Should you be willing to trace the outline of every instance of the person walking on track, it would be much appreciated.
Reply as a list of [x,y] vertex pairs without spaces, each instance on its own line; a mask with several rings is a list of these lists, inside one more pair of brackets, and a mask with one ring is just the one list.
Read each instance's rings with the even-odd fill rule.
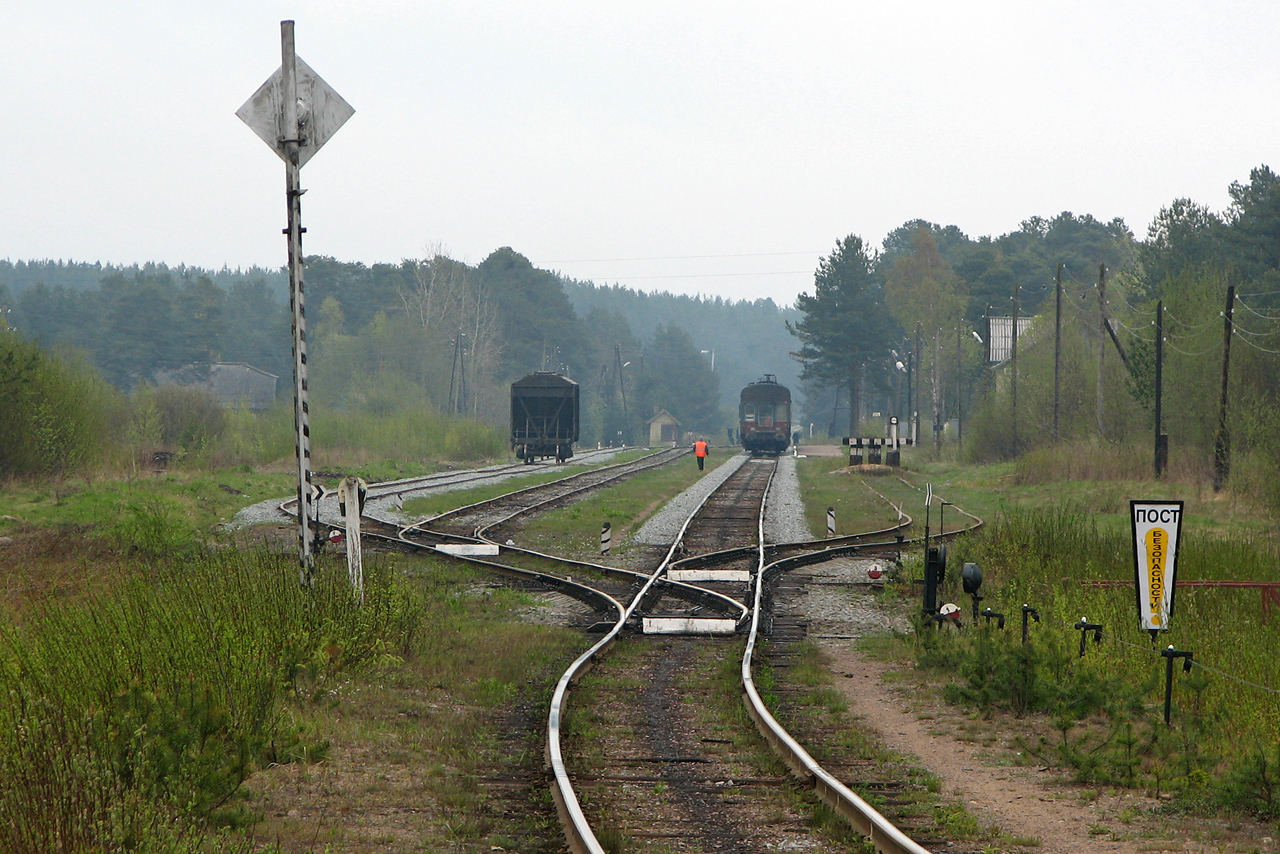
[[706,457],[708,453],[708,443],[703,439],[699,438],[693,445],[699,471],[703,471]]

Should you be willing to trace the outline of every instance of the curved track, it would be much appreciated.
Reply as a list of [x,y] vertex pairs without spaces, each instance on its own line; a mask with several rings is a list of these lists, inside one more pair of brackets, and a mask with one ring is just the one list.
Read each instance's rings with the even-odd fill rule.
[[[724,741],[699,732],[685,697],[689,691],[686,675],[708,654],[722,656],[738,631],[748,633],[739,672],[743,697],[755,725],[793,774],[870,841],[877,852],[920,854],[927,852],[824,768],[781,726],[762,700],[753,677],[753,660],[759,644],[769,585],[789,569],[847,554],[900,552],[911,520],[898,508],[898,523],[879,531],[803,543],[765,544],[763,509],[775,462],[751,461],[706,498],[685,522],[678,538],[652,573],[640,573],[498,544],[501,526],[522,515],[571,499],[687,453],[682,449],[532,487],[381,535],[399,547],[436,549],[445,544],[467,543],[490,547],[493,559],[470,556],[462,558],[574,597],[601,616],[603,636],[569,666],[556,685],[549,710],[546,749],[554,796],[571,851],[604,853],[594,821],[635,835],[682,838],[681,850],[764,851],[799,845],[815,851],[827,850],[794,825],[774,829],[743,805],[745,783],[767,792],[783,784],[778,780],[754,780],[747,769],[720,761],[705,745]],[[605,773],[588,774],[577,781],[591,792],[591,819],[576,790],[564,752],[563,731],[571,688],[623,638],[634,648],[627,656],[639,662],[629,679],[646,687],[626,713],[643,710],[643,723],[629,727],[649,733],[644,741],[631,741],[632,759],[624,753]],[[705,612],[714,615],[698,623],[702,634],[692,637],[662,623]],[[588,573],[586,580],[546,571],[547,561]],[[668,794],[634,799],[637,783]],[[635,773],[637,760],[648,773]],[[753,546],[736,545],[749,538]]]

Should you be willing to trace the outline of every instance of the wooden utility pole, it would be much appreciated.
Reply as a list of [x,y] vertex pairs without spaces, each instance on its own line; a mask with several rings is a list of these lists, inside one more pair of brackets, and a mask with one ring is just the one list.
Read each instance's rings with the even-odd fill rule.
[[1155,425],[1154,474],[1157,479],[1161,478],[1167,463],[1167,439],[1162,430],[1162,374],[1163,352],[1163,299],[1157,302],[1155,330],[1155,394],[1154,405]]
[[912,436],[913,444],[918,444],[920,440],[919,432],[920,388],[923,382],[922,362],[920,358],[922,342],[921,337],[922,326],[920,321],[917,322],[915,339],[916,367],[915,399],[913,404],[912,423]]
[[955,368],[956,372],[956,398],[957,432],[957,447],[962,447],[962,400],[963,384],[962,331],[961,327],[957,325],[956,334],[956,340],[957,344]]
[[1061,329],[1062,283],[1062,272],[1064,264],[1060,261],[1057,266],[1055,296],[1055,333],[1054,356],[1054,388],[1053,411],[1053,435],[1055,443],[1060,439],[1060,424],[1059,420],[1060,400]]
[[933,369],[932,396],[933,414],[933,425],[935,452],[940,453],[942,440],[940,365],[940,330],[935,330],[935,353]]
[[1096,425],[1100,435],[1105,435],[1103,414],[1104,406],[1104,365],[1105,345],[1108,333],[1105,309],[1105,265],[1099,264],[1098,290],[1099,302],[1099,335],[1097,365],[1097,400]]
[[1224,338],[1221,381],[1221,387],[1217,438],[1215,442],[1214,459],[1213,488],[1215,492],[1219,491],[1229,475],[1230,463],[1230,438],[1227,423],[1227,404],[1229,368],[1230,344],[1233,326],[1233,310],[1235,295],[1235,286],[1229,284],[1224,315]]

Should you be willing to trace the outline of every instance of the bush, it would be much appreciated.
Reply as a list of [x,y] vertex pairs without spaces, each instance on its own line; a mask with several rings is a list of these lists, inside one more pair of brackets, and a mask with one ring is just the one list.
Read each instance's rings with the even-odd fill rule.
[[67,474],[103,460],[112,431],[109,427],[118,404],[118,395],[90,369],[71,360],[57,359],[12,331],[0,333],[0,397],[4,402],[0,409],[0,476]]

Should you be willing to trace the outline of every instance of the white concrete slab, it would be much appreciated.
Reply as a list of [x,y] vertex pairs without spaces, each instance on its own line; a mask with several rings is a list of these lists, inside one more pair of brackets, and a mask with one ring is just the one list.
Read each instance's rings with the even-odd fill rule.
[[736,623],[733,619],[721,618],[643,617],[642,628],[644,634],[733,634],[736,630]]
[[673,581],[688,582],[749,582],[752,574],[747,570],[685,569],[680,570],[669,570],[666,577]]
[[495,556],[499,554],[499,546],[495,544],[488,544],[479,543],[475,544],[441,544],[434,547],[436,551],[456,556]]

